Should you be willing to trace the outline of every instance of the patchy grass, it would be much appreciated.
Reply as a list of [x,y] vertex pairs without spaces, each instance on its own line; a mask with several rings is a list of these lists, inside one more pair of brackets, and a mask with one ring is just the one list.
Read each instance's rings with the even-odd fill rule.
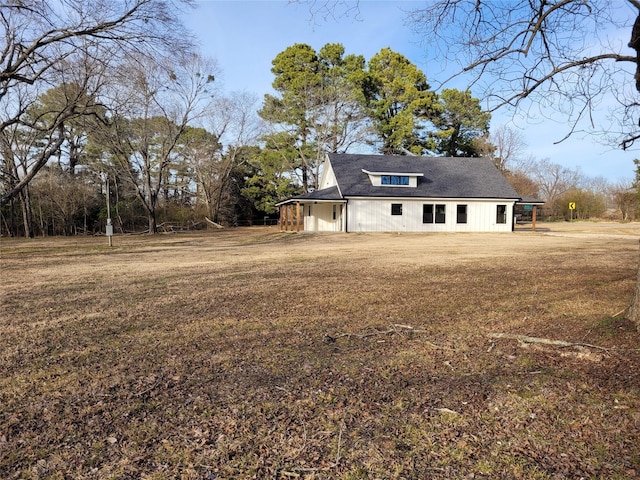
[[[328,479],[520,478],[527,479],[588,478],[628,479],[640,477],[640,335],[618,315],[631,299],[638,266],[637,227],[627,224],[612,233],[593,232],[582,222],[578,231],[551,224],[544,233],[425,235],[326,235],[286,234],[266,228],[217,231],[209,234],[114,238],[114,248],[105,247],[103,238],[1,240],[0,374],[0,477],[9,479],[116,478],[175,479],[289,478]],[[568,348],[488,337],[499,332],[569,341],[601,347]]]

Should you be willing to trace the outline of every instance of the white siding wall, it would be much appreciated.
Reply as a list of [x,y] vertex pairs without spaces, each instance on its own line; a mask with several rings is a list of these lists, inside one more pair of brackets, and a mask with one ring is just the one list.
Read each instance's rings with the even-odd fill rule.
[[[486,200],[471,200],[463,199],[457,200],[375,199],[349,199],[347,206],[348,232],[507,232],[512,230],[514,201]],[[446,204],[445,223],[423,223],[423,204]],[[457,224],[457,205],[467,205],[467,224]],[[506,205],[506,223],[502,224],[497,223],[497,205]],[[391,205],[397,203],[402,204],[402,215],[391,215]]]
[[337,180],[334,173],[330,162],[326,161],[323,165],[323,170],[319,184],[319,189],[323,189],[331,187],[337,185]]
[[[344,204],[320,203],[315,204],[306,204],[304,207],[304,227],[305,231],[339,232],[344,230],[342,213],[344,208]],[[336,211],[336,220],[333,219],[333,214],[334,204]],[[311,206],[311,215],[309,215],[309,209]]]

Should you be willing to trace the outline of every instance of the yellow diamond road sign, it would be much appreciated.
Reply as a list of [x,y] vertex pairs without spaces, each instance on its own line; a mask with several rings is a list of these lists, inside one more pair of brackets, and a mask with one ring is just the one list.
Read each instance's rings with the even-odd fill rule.
[[574,202],[569,202],[569,205],[568,206],[570,210],[575,210],[576,208],[576,203]]

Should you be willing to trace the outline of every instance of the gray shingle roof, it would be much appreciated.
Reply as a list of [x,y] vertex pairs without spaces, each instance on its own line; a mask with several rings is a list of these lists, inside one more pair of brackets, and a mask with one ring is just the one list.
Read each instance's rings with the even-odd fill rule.
[[307,193],[294,197],[298,200],[304,200],[327,201],[340,201],[344,198],[340,196],[339,191],[337,186],[333,186],[328,188]]
[[535,197],[522,197],[518,203],[517,201],[518,204],[527,205],[527,204],[532,205],[542,205],[546,202]]
[[[463,198],[492,198],[519,199],[520,197],[488,158],[434,157],[345,154],[328,153],[341,193],[345,197],[363,196],[368,197]],[[418,188],[385,186],[372,186],[368,176],[362,169],[372,172],[412,173],[423,174],[418,180]]]

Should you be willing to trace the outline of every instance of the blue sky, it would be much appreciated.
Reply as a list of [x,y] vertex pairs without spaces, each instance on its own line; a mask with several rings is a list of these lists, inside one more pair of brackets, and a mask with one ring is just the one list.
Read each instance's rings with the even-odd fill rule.
[[[361,54],[368,60],[385,46],[405,56],[426,74],[433,87],[444,78],[441,65],[427,62],[428,55],[420,40],[406,23],[406,11],[420,7],[424,1],[360,0],[358,17],[353,15],[336,18],[311,18],[308,5],[290,4],[286,1],[266,0],[244,1],[198,0],[196,11],[190,11],[184,18],[186,24],[196,37],[203,54],[216,59],[221,70],[218,80],[223,91],[244,91],[254,93],[260,98],[271,91],[272,78],[271,63],[277,54],[296,43],[307,43],[317,50],[327,43],[342,43],[347,54]],[[549,158],[552,162],[577,169],[589,177],[604,177],[613,182],[632,179],[634,167],[632,160],[640,156],[638,151],[623,151],[599,144],[589,137],[577,135],[557,145],[553,144],[566,134],[569,128],[561,122],[556,123],[542,118],[533,122],[521,120],[509,126],[522,129],[528,145],[527,154],[539,159]],[[508,112],[498,112],[493,115],[492,126],[508,124],[512,117]],[[459,82],[446,86],[464,89],[466,85]],[[474,96],[481,96],[482,92],[472,89]]]

